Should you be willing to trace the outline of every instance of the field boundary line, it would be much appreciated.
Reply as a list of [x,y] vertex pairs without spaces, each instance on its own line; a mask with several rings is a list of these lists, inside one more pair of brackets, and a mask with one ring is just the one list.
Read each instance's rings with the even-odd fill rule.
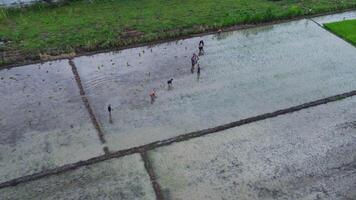
[[147,151],[143,152],[141,152],[141,156],[144,163],[145,168],[150,178],[151,183],[156,195],[156,200],[164,200],[164,199],[161,188],[157,180],[156,174],[155,174],[151,163],[149,157],[147,153]]
[[[97,120],[93,110],[91,106],[87,97],[86,97],[84,88],[82,84],[81,79],[76,66],[73,60],[71,58],[68,62],[71,67],[73,74],[80,92],[81,98],[87,110],[92,123],[98,134],[98,136],[102,144],[105,144],[106,142],[104,135],[101,129],[100,125]],[[104,150],[105,153],[108,153],[106,152],[108,151]],[[104,149],[106,149],[105,146]]]

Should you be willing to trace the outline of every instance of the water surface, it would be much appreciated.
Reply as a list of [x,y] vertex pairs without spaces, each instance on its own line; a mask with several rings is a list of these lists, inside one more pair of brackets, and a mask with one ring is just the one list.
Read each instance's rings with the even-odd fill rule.
[[[74,58],[85,89],[99,121],[103,127],[104,133],[111,149],[118,150],[172,137],[189,132],[208,128],[273,111],[290,107],[334,95],[354,90],[356,86],[356,72],[354,63],[356,63],[356,49],[349,44],[320,27],[310,20],[301,20],[281,24],[225,33],[221,35],[210,35],[156,45],[129,49],[117,52]],[[199,78],[196,73],[191,73],[190,57],[198,51],[198,42],[204,39],[206,52],[199,60],[202,71]],[[150,103],[149,92],[155,88],[158,97],[154,105]],[[174,78],[172,91],[167,89],[167,82],[170,78]],[[114,109],[111,120],[106,107],[110,103]]]

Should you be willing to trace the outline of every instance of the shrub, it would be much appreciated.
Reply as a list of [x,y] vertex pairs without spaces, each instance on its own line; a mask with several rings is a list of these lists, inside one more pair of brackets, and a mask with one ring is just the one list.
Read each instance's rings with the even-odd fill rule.
[[275,17],[271,8],[268,8],[265,12],[263,17],[264,21],[272,21]]
[[7,14],[8,16],[7,11],[7,10],[3,8],[0,8],[0,20],[7,18]]
[[287,16],[289,17],[293,17],[301,15],[303,12],[301,8],[299,6],[293,5],[294,6],[290,6],[288,9]]

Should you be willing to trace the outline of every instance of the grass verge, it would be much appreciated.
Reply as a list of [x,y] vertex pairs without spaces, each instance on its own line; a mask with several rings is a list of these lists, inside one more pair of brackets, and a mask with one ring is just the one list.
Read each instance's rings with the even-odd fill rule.
[[352,44],[356,46],[356,20],[346,20],[344,21],[339,22],[324,24],[324,26],[325,28],[334,33],[340,37],[344,39]]
[[0,9],[0,40],[3,44],[0,49],[0,53],[7,54],[3,58],[7,59],[5,63],[13,62],[21,58],[34,59],[40,59],[40,54],[57,55],[72,52],[84,52],[126,46],[139,43],[148,42],[176,37],[234,25],[268,22],[281,19],[288,19],[300,16],[353,8],[356,8],[356,0],[281,0],[277,1],[267,0],[177,0],[68,0],[61,4],[57,5],[36,4],[27,8],[11,9]]

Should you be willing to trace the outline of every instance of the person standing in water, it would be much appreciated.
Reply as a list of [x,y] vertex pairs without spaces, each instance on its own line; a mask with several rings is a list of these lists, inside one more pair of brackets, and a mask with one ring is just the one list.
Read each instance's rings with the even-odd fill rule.
[[150,93],[149,95],[151,99],[151,103],[152,105],[157,97],[155,90],[153,89]]
[[191,63],[192,65],[191,69],[191,73],[194,73],[194,68],[197,63],[199,58],[198,57],[194,52],[193,55],[191,59]]
[[111,106],[111,104],[109,104],[107,108],[107,109],[109,113],[109,122],[112,123],[113,123],[112,118],[112,110],[113,110]]
[[191,72],[193,73],[194,72],[195,60],[195,54],[193,54],[193,56],[191,58]]
[[168,90],[172,89],[172,85],[173,79],[172,77],[171,79],[167,81],[168,86]]
[[111,104],[109,104],[107,109],[108,109],[109,114],[111,115],[112,109]]
[[204,42],[202,39],[199,43],[199,55],[203,55],[204,53]]

